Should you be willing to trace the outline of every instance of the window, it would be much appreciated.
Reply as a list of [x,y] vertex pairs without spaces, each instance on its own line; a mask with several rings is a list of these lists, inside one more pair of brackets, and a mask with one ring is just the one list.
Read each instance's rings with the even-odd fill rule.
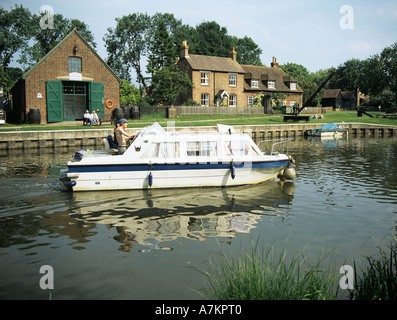
[[209,72],[207,71],[201,71],[201,85],[209,85]]
[[71,72],[82,72],[82,59],[78,57],[69,57],[68,60],[68,71]]
[[197,141],[193,142],[187,142],[186,144],[187,152],[187,156],[216,156],[217,154],[217,142],[213,141],[206,141],[198,142],[200,141]]
[[250,155],[257,156],[259,155],[255,149],[251,146],[249,142],[243,141],[225,141],[224,146],[224,153],[226,156],[237,155]]
[[237,105],[237,96],[235,95],[230,95],[229,104],[229,106],[234,107],[238,106]]
[[252,106],[254,103],[254,96],[249,95],[247,98],[247,102],[248,106]]
[[170,158],[179,157],[180,153],[179,142],[160,142],[162,143],[157,142],[152,144],[141,157],[142,158]]
[[251,87],[254,88],[259,88],[259,80],[257,79],[252,79],[251,82]]
[[273,80],[269,80],[268,83],[268,88],[273,89],[275,89],[275,81]]
[[290,101],[290,105],[291,107],[295,105],[296,101]]
[[230,73],[229,76],[229,86],[231,86],[235,87],[237,84],[237,74],[233,73]]
[[87,95],[88,93],[88,88],[87,83],[75,82],[69,81],[65,81],[62,83],[63,87],[63,92],[64,94],[77,95]]
[[290,89],[293,90],[297,90],[297,83],[295,82],[291,82],[290,85]]
[[201,106],[209,106],[209,94],[201,94]]

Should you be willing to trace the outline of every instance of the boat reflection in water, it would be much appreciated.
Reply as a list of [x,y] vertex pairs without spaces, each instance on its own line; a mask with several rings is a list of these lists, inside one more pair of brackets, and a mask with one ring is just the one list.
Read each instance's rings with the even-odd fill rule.
[[194,189],[152,190],[108,192],[91,192],[77,193],[73,194],[75,206],[71,213],[72,218],[85,223],[105,224],[109,227],[116,227],[119,235],[113,239],[123,243],[121,250],[128,251],[136,244],[157,249],[172,250],[172,248],[161,246],[160,243],[181,238],[203,241],[210,237],[225,237],[230,238],[239,233],[249,233],[264,216],[275,217],[282,220],[286,218],[285,208],[290,206],[295,188],[292,182],[271,181],[267,183],[248,187],[222,188],[202,188]]

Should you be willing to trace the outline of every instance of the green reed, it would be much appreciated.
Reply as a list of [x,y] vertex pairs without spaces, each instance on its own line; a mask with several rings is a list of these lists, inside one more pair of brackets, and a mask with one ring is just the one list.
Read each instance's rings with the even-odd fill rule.
[[[343,293],[339,286],[341,275],[334,255],[321,253],[314,260],[308,258],[304,251],[298,251],[289,258],[285,249],[281,249],[281,253],[277,254],[272,246],[259,252],[257,241],[250,253],[243,253],[236,256],[229,256],[224,253],[219,253],[210,259],[206,269],[196,269],[204,276],[205,286],[204,291],[199,292],[204,298],[226,300],[334,300],[342,298]],[[379,248],[379,256],[365,256],[367,263],[365,267],[358,268],[354,261],[354,288],[348,291],[348,299],[355,300],[397,300],[397,238],[394,239],[389,246],[389,252]]]
[[359,269],[355,262],[354,267],[355,280],[354,288],[350,292],[350,299],[355,300],[397,300],[397,238],[394,238],[394,240],[388,247],[388,252],[379,247],[379,257],[367,256],[366,259],[368,263],[366,267],[362,267]]
[[298,252],[289,259],[284,248],[278,256],[274,252],[273,247],[260,251],[255,243],[250,254],[243,254],[236,257],[229,257],[223,253],[219,254],[216,258],[220,258],[220,262],[211,258],[207,270],[198,270],[203,274],[206,284],[206,289],[201,293],[203,297],[211,299],[230,300],[312,300],[335,299],[337,295],[337,281],[340,275],[329,270],[337,270],[328,264],[333,262],[328,255],[324,258],[318,258],[314,261],[310,261],[302,252]]

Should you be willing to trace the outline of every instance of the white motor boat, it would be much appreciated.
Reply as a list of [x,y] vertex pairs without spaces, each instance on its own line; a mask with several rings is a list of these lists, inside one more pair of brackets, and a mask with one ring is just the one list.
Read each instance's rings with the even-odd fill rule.
[[332,123],[328,123],[318,128],[312,129],[305,131],[305,135],[307,136],[311,136],[325,138],[337,138],[342,136],[348,133],[347,129],[346,129],[340,124]]
[[204,131],[168,132],[156,123],[140,131],[122,156],[106,150],[93,151],[83,150],[76,152],[73,160],[67,163],[67,168],[60,171],[61,178],[66,186],[74,191],[117,190],[163,188],[212,187],[222,187],[257,184],[274,178],[281,174],[281,178],[293,179],[295,173],[292,167],[292,158],[285,154],[281,154],[273,151],[268,154],[263,153],[247,133],[234,133],[233,127],[218,125],[218,131]]

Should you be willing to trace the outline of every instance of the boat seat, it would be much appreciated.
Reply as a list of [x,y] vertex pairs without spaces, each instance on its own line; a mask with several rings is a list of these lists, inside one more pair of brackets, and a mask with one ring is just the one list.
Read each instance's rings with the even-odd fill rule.
[[103,138],[103,141],[105,146],[105,150],[110,154],[118,154],[118,150],[116,149],[110,148],[109,142],[108,142],[107,138]]

